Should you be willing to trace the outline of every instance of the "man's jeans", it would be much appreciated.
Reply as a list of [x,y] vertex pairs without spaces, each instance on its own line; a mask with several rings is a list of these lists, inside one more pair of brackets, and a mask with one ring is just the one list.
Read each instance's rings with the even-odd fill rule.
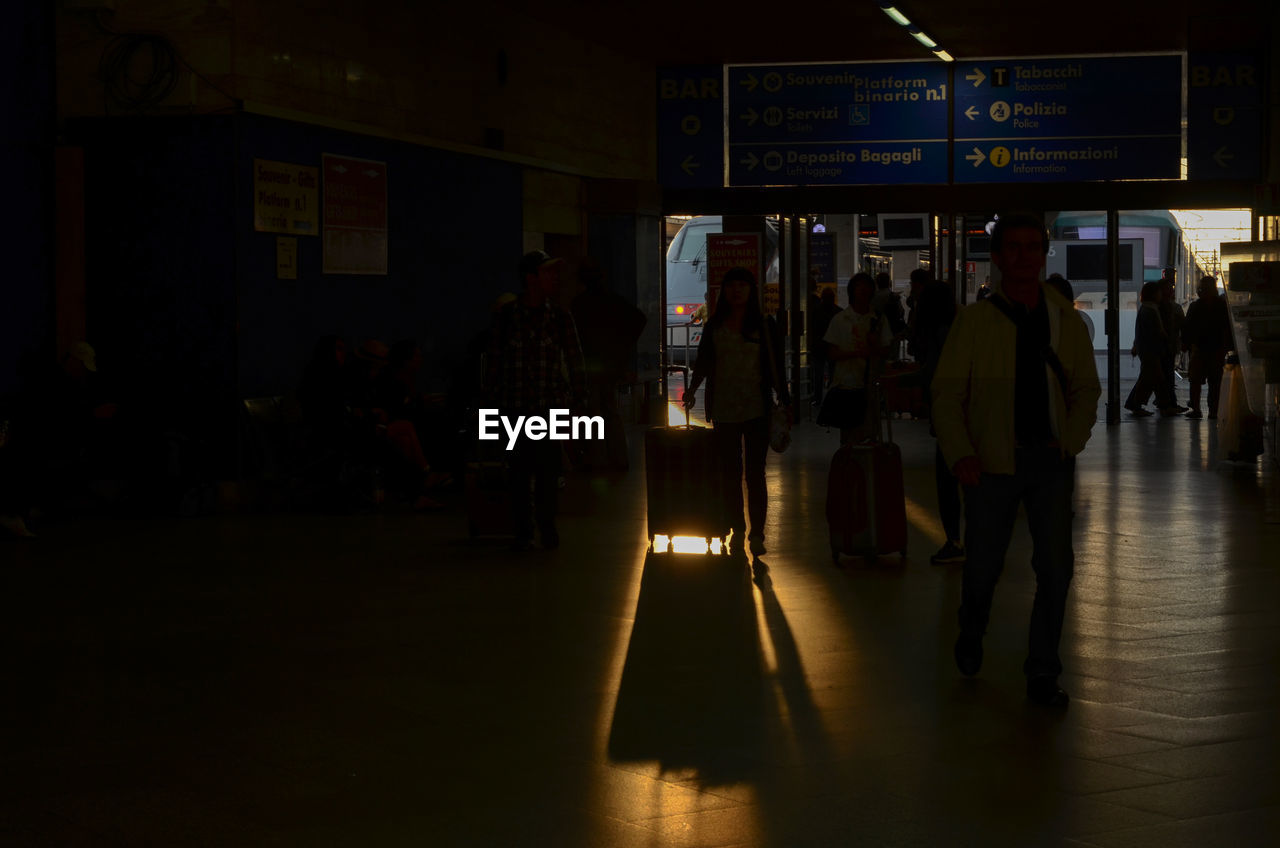
[[543,535],[544,542],[556,531],[555,522],[558,506],[562,443],[546,439],[534,441],[522,434],[508,456],[512,525],[516,538],[520,540],[532,539],[534,519]]
[[985,633],[995,587],[1003,568],[1020,502],[1024,505],[1033,542],[1032,566],[1038,582],[1031,617],[1025,672],[1028,677],[1043,675],[1057,676],[1063,671],[1058,652],[1074,561],[1072,539],[1074,459],[1062,459],[1057,448],[1016,449],[1016,471],[1013,475],[982,474],[978,484],[965,490],[967,556],[963,571],[962,602],[959,618],[962,633],[979,636]]

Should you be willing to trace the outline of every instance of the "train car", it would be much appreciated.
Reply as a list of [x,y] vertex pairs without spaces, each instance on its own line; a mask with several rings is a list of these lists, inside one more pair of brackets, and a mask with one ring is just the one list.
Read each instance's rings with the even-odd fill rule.
[[[1196,284],[1202,272],[1183,236],[1182,228],[1172,214],[1164,210],[1120,212],[1118,223],[1121,257],[1119,311],[1120,348],[1125,351],[1132,345],[1134,318],[1142,284],[1160,279],[1165,268],[1172,267],[1176,272],[1176,299],[1184,305],[1194,298]],[[1076,306],[1090,327],[1096,350],[1105,350],[1107,342],[1103,329],[1107,304],[1106,217],[1105,212],[1063,212],[1050,225],[1051,250],[1046,267],[1046,274],[1059,273],[1070,281],[1076,295]]]

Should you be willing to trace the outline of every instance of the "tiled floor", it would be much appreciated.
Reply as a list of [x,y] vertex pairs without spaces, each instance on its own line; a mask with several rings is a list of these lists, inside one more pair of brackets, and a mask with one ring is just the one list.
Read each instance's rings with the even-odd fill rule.
[[569,478],[561,550],[511,559],[503,545],[468,541],[460,511],[432,515],[232,516],[181,521],[80,521],[46,526],[38,541],[0,540],[5,676],[0,773],[0,844],[20,846],[990,846],[1263,846],[1280,837],[1280,526],[1263,521],[1275,484],[1252,469],[1219,469],[1214,422],[1148,419],[1097,430],[1078,467],[1077,569],[1064,644],[1071,707],[1058,713],[1027,704],[1019,671],[1033,586],[1025,530],[1019,528],[998,595],[982,675],[962,680],[951,659],[960,570],[927,563],[940,540],[932,481],[932,444],[922,423],[899,422],[911,518],[910,557],[830,565],[822,508],[833,434],[802,424],[793,450],[770,458],[769,552],[756,569],[708,555],[646,555],[643,474]]

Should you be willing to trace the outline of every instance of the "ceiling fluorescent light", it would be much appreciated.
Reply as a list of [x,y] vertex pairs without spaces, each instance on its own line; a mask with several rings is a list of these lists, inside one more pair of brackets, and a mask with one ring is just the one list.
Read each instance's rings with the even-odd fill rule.
[[938,49],[933,51],[937,57],[945,62],[953,62],[954,58],[944,49]]
[[935,41],[924,32],[914,28],[911,32],[913,37],[927,48],[931,50],[936,49],[938,46],[937,42]]
[[882,10],[892,19],[897,23],[905,27],[911,25],[910,20],[893,6],[882,6]]

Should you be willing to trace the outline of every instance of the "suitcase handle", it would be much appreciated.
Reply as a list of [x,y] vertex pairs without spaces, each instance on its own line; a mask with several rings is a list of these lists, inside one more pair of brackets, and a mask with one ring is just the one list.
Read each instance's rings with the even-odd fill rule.
[[869,391],[868,404],[872,409],[875,416],[875,424],[873,438],[876,443],[886,442],[893,443],[892,424],[892,416],[888,413],[886,404],[883,398],[882,382],[879,378],[869,381]]
[[[667,373],[680,373],[684,375],[684,390],[687,391],[690,372],[689,366],[667,365],[665,369]],[[681,397],[679,404],[685,415],[686,422],[685,426],[688,428],[692,427],[689,407],[685,406]]]

